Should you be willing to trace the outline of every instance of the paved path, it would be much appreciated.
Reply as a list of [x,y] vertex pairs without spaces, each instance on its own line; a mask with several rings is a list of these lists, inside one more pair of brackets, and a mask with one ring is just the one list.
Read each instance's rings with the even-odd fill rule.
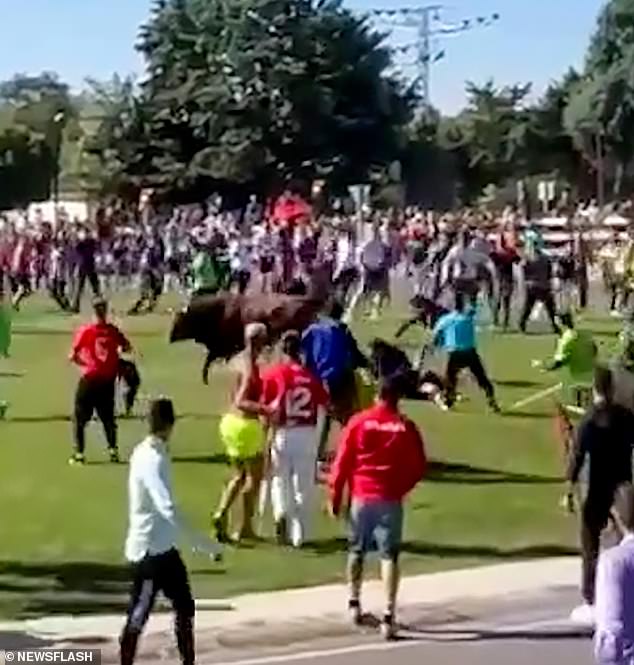
[[[243,596],[223,601],[199,601],[196,631],[200,665],[272,665],[276,663],[296,663],[346,665],[384,663],[387,653],[398,652],[399,662],[452,663],[514,663],[567,665],[568,653],[570,664],[584,665],[590,652],[588,641],[564,620],[577,602],[578,560],[571,558],[516,563],[413,577],[403,581],[398,620],[403,624],[402,639],[392,644],[382,643],[372,622],[361,631],[350,626],[345,618],[346,590],[338,585]],[[123,622],[121,615],[106,616],[50,617],[32,621],[0,624],[0,649],[60,645],[88,645],[104,648],[104,664],[116,662],[116,638]],[[153,616],[140,649],[140,662],[176,664],[171,615],[160,612]],[[364,590],[364,608],[378,615],[382,606],[381,584],[372,581]]]
[[200,661],[201,665],[357,665],[378,665],[398,659],[399,665],[537,665],[590,665],[592,661],[589,630],[570,624],[566,619],[572,605],[577,602],[577,591],[573,588],[559,588],[525,596],[513,596],[495,600],[465,603],[459,611],[439,608],[430,614],[428,607],[409,608],[403,617],[405,624],[399,641],[385,644],[371,628],[346,638],[323,638],[285,647],[231,648],[205,654]]

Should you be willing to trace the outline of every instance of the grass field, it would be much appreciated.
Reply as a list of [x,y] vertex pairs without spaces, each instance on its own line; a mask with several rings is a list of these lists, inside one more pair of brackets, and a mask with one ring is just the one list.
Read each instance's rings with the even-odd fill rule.
[[[107,464],[100,425],[90,425],[86,468],[66,466],[71,447],[70,409],[77,371],[66,362],[72,328],[88,316],[68,317],[54,312],[47,301],[34,298],[16,318],[12,360],[0,363],[0,397],[11,402],[7,420],[0,423],[0,515],[0,616],[16,618],[55,613],[118,611],[124,608],[127,571],[121,552],[126,528],[126,467]],[[561,461],[552,437],[549,402],[536,404],[524,413],[498,417],[487,414],[482,397],[467,385],[468,400],[450,415],[428,406],[407,406],[422,429],[434,463],[432,475],[410,498],[406,527],[407,545],[403,560],[405,571],[411,573],[522,558],[567,554],[576,551],[575,524],[559,511]],[[221,459],[216,423],[227,401],[227,374],[222,367],[214,368],[209,388],[202,385],[199,378],[202,350],[191,344],[169,346],[166,341],[169,319],[167,315],[122,320],[121,324],[141,353],[142,393],[172,395],[181,416],[173,442],[174,482],[180,504],[193,525],[204,529],[228,472]],[[198,556],[188,557],[197,598],[215,598],[237,593],[342,580],[344,556],[343,526],[330,520],[316,507],[317,547],[301,552],[281,551],[267,541],[253,547],[229,548],[223,564],[217,566]],[[549,335],[522,336],[482,334],[482,353],[497,384],[503,407],[557,381],[555,377],[545,376],[530,367],[530,358],[547,356],[555,340]],[[140,418],[120,422],[120,444],[125,458],[145,430]],[[356,326],[361,341],[379,333],[389,338],[399,317],[389,313],[379,322]],[[419,333],[413,330],[406,343],[416,345]],[[592,326],[607,333],[607,326],[592,320]]]

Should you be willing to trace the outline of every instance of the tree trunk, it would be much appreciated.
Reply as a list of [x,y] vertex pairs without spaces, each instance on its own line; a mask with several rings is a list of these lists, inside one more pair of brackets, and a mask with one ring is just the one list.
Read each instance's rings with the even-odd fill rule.
[[626,172],[627,163],[622,160],[618,160],[616,165],[615,172],[615,176],[613,186],[613,194],[615,198],[619,198],[621,194],[625,172]]

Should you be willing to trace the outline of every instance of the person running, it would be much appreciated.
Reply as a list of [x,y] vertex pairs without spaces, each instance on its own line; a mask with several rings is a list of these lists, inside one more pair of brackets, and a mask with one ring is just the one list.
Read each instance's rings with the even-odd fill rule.
[[315,473],[318,449],[326,417],[327,395],[321,383],[303,365],[301,359],[301,336],[296,330],[290,330],[283,335],[281,345],[283,357],[281,362],[269,368],[262,376],[264,388],[264,401],[268,404],[279,403],[279,409],[271,444],[271,498],[277,538],[280,545],[289,543],[298,549],[306,541],[309,530],[309,519],[315,485]]
[[469,295],[461,291],[457,291],[455,297],[455,305],[454,310],[440,317],[435,326],[432,335],[434,346],[445,350],[448,354],[445,382],[445,404],[449,409],[454,405],[456,398],[456,390],[459,373],[465,368],[469,370],[486,396],[489,406],[497,414],[500,410],[496,400],[494,387],[488,376],[476,347],[475,308],[465,302]]
[[242,523],[235,536],[237,541],[254,537],[253,518],[256,502],[263,473],[264,450],[266,437],[265,429],[262,420],[266,423],[276,411],[276,405],[267,405],[262,401],[263,389],[258,360],[267,341],[267,331],[265,325],[260,323],[250,323],[245,328],[245,350],[237,360],[238,368],[237,387],[233,395],[231,410],[220,421],[220,434],[228,458],[234,469],[234,475],[223,491],[219,505],[212,518],[212,526],[219,542],[228,542],[227,523],[229,511],[240,493],[243,497],[243,508]]
[[207,295],[212,295],[218,292],[219,288],[219,278],[217,268],[210,249],[206,244],[199,241],[196,244],[196,250],[191,263],[192,287],[192,297]]
[[378,402],[372,407],[357,414],[351,419],[342,432],[330,477],[331,514],[338,516],[342,510],[345,489],[349,488],[351,497],[349,550],[347,568],[349,591],[348,606],[352,621],[358,625],[362,620],[361,595],[365,557],[376,545],[381,561],[381,575],[385,588],[385,609],[381,623],[381,631],[386,639],[392,639],[396,632],[395,615],[399,578],[399,557],[401,546],[403,523],[403,501],[406,496],[425,475],[427,463],[422,437],[415,424],[399,412],[399,400],[403,397],[404,383],[400,374],[381,379]]
[[593,384],[593,403],[578,427],[571,452],[567,474],[567,489],[564,501],[572,514],[575,510],[575,498],[582,468],[587,461],[589,466],[588,481],[581,513],[582,583],[581,591],[584,603],[573,611],[571,618],[575,621],[586,623],[592,622],[595,596],[595,579],[601,532],[607,526],[616,492],[620,484],[632,482],[632,449],[634,442],[634,415],[628,410],[614,403],[614,388],[612,374],[606,367],[596,367]]
[[96,269],[96,256],[98,248],[97,240],[88,230],[82,227],[78,230],[77,241],[75,248],[75,254],[77,269],[77,280],[72,309],[73,313],[79,313],[81,305],[81,301],[86,282],[87,280],[91,287],[93,293],[93,297],[100,298],[100,287],[99,280]]
[[95,321],[80,327],[75,334],[69,359],[80,368],[82,373],[75,395],[74,416],[74,439],[75,451],[69,460],[69,464],[85,464],[85,429],[95,410],[103,425],[111,462],[115,463],[119,462],[119,454],[117,446],[117,432],[115,418],[115,385],[119,369],[119,351],[129,353],[132,349],[131,344],[118,327],[108,321],[108,305],[104,299],[98,298],[93,301]]
[[391,251],[389,246],[383,239],[380,226],[376,223],[372,229],[372,234],[369,240],[363,244],[359,251],[359,263],[361,270],[362,278],[355,293],[352,297],[344,318],[348,323],[353,320],[356,309],[361,300],[371,300],[372,309],[371,314],[371,319],[378,319],[382,310],[383,303],[390,300],[390,273]]
[[573,427],[570,413],[584,409],[591,403],[592,385],[597,353],[597,348],[590,332],[576,329],[573,316],[568,312],[564,312],[559,317],[559,321],[562,331],[553,358],[544,363],[536,362],[535,366],[542,366],[545,371],[557,371],[564,368],[567,370],[562,383],[561,397],[556,401],[556,427],[563,449],[564,458],[567,459],[573,435]]
[[521,332],[526,333],[528,320],[536,303],[542,303],[546,309],[552,325],[553,331],[557,334],[561,333],[556,321],[556,309],[552,286],[552,265],[550,260],[538,247],[537,243],[531,243],[527,245],[522,266],[525,288],[525,299],[519,325]]
[[169,399],[161,398],[150,402],[148,415],[149,435],[136,446],[130,459],[128,488],[129,496],[129,512],[128,531],[125,546],[125,556],[132,565],[132,590],[127,619],[120,638],[120,665],[130,665],[134,663],[139,638],[149,617],[157,594],[162,591],[172,605],[175,616],[175,632],[181,663],[185,665],[195,665],[195,655],[193,624],[195,608],[186,568],[177,547],[178,536],[183,533],[193,545],[195,551],[205,553],[215,560],[220,560],[220,550],[216,544],[191,529],[182,518],[176,506],[171,486],[168,445],[176,422],[173,404]]

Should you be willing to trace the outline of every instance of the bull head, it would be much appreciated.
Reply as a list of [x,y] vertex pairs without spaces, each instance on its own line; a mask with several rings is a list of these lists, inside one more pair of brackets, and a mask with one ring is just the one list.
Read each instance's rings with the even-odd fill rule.
[[189,309],[187,307],[176,313],[173,319],[169,339],[170,343],[171,343],[193,339],[193,328]]

